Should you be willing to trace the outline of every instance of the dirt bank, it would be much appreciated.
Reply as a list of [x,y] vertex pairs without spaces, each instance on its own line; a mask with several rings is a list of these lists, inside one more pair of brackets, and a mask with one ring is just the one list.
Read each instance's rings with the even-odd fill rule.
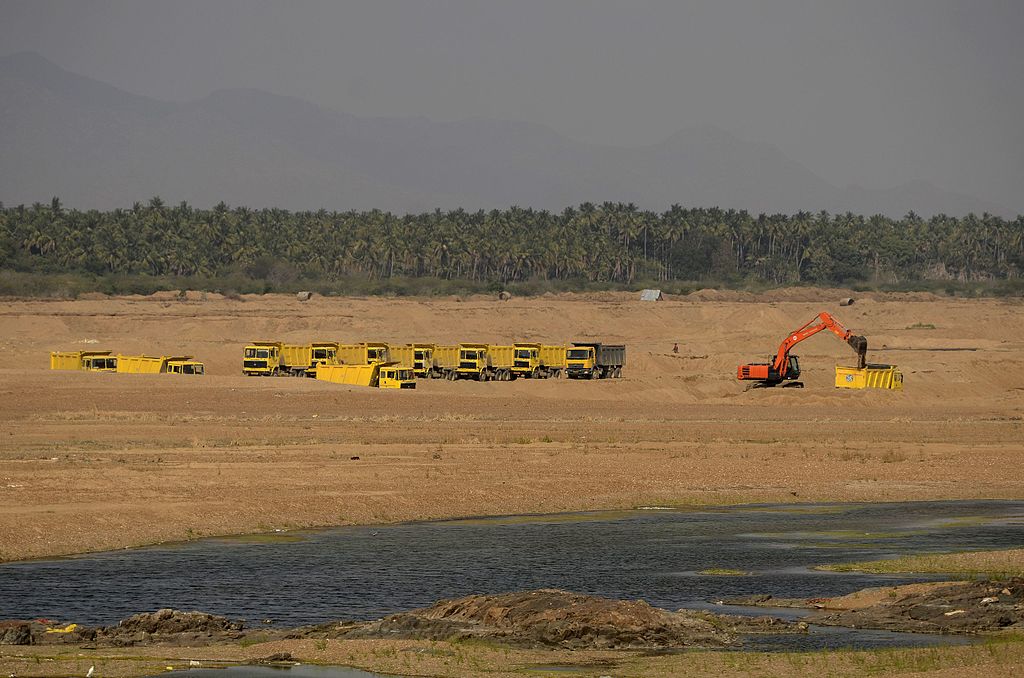
[[97,647],[234,645],[257,639],[261,642],[304,639],[349,639],[488,640],[519,647],[578,649],[632,649],[659,650],[689,647],[721,647],[741,645],[740,634],[806,632],[806,625],[791,623],[767,616],[755,618],[681,610],[674,612],[650,606],[644,601],[621,601],[550,589],[493,595],[476,595],[438,602],[431,606],[367,622],[334,622],[292,629],[270,628],[247,629],[243,623],[207,613],[166,609],[151,613],[140,613],[111,626],[95,628],[46,620],[0,622],[0,645],[64,645]]
[[1024,630],[1024,578],[962,582],[937,582],[865,589],[845,596],[833,598],[799,599],[777,598],[770,596],[750,596],[726,600],[725,604],[767,607],[807,608],[814,611],[805,621],[816,624],[922,633],[969,634]]
[[[10,300],[0,312],[0,560],[57,555],[224,534],[402,520],[660,505],[1019,497],[1024,475],[1018,456],[1024,433],[1024,306],[1018,301],[940,299],[929,295],[874,295],[838,309],[843,292],[800,289],[753,297],[715,293],[644,304],[625,294],[550,296],[512,301],[314,298],[304,304],[287,295],[232,300],[202,295],[88,299],[77,301]],[[596,382],[522,380],[510,383],[421,382],[415,392],[387,393],[295,379],[258,379],[239,376],[241,346],[257,338],[411,341],[608,340],[629,345],[624,379]],[[827,309],[871,341],[870,360],[899,364],[907,378],[903,393],[835,391],[832,366],[855,358],[847,346],[825,332],[799,347],[806,390],[744,392],[735,379],[735,365],[768,356],[787,332]],[[191,353],[206,362],[210,374],[201,378],[49,372],[48,351],[98,348],[155,354]]]

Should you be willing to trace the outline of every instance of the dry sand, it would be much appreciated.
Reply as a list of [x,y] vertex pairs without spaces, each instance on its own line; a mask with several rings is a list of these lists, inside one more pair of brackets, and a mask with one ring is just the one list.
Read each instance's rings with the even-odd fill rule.
[[[459,516],[707,503],[915,500],[1024,497],[1024,304],[1019,300],[948,300],[925,294],[868,296],[850,307],[837,308],[846,291],[801,289],[758,295],[709,291],[656,303],[639,303],[632,294],[564,295],[501,302],[488,298],[420,300],[315,297],[305,304],[283,295],[228,300],[212,295],[93,298],[72,301],[8,300],[0,311],[0,560],[56,555],[221,534]],[[601,340],[629,345],[623,379],[596,382],[557,380],[492,383],[421,381],[415,391],[381,391],[287,378],[240,377],[241,347],[253,339],[482,342]],[[788,331],[828,309],[850,328],[869,337],[871,361],[896,363],[906,375],[904,392],[835,390],[833,365],[853,362],[853,353],[827,331],[798,347],[807,389],[745,391],[735,379],[736,364],[766,358]],[[50,372],[48,352],[104,348],[126,353],[193,354],[207,364],[207,377]]]

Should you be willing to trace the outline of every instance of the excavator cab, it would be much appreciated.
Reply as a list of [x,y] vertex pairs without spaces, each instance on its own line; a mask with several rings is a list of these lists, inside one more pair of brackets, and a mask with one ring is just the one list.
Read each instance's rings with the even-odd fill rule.
[[799,379],[801,373],[799,365],[799,361],[797,356],[791,354],[789,357],[789,363],[787,373],[781,376],[783,380],[795,380]]

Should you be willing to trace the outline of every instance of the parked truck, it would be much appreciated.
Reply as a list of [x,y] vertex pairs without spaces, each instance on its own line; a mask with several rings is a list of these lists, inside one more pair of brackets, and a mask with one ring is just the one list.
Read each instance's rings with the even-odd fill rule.
[[545,345],[538,343],[515,343],[514,347],[515,355],[512,369],[515,374],[527,378],[538,378],[559,377],[565,366],[566,346]]
[[50,370],[99,371],[114,372],[117,368],[117,356],[112,355],[112,351],[77,351],[73,352],[50,352]]
[[363,386],[386,389],[394,388],[403,389],[414,389],[416,385],[411,368],[405,367],[393,362],[373,362],[364,364],[347,363],[343,364],[321,364],[316,371],[316,379],[333,383]]
[[256,341],[244,347],[243,354],[243,373],[247,376],[277,376],[282,373],[282,350],[283,346],[282,342]]
[[497,345],[462,343],[459,346],[459,360],[456,374],[456,378],[484,381],[494,380],[501,381],[509,381],[515,378],[513,370],[515,350],[512,345]]
[[204,363],[193,360],[193,356],[166,356],[156,357],[141,355],[135,356],[117,355],[116,372],[121,373],[144,374],[168,374],[201,375],[205,373]]
[[318,366],[324,364],[337,364],[339,343],[333,342],[314,342],[302,345],[285,344],[281,345],[281,353],[280,368],[281,372],[296,376],[314,377]]
[[350,364],[366,364],[374,362],[391,362],[389,345],[385,343],[362,342],[360,343],[339,345],[337,354],[339,363]]
[[625,346],[586,342],[573,342],[573,346],[566,349],[566,375],[570,378],[620,378],[625,356]]

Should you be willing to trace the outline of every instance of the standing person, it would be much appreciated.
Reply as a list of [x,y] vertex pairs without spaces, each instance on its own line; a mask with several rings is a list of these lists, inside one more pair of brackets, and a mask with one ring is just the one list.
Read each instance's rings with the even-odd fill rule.
[[679,352],[679,347],[677,341],[673,346],[672,351],[674,354],[678,354]]

